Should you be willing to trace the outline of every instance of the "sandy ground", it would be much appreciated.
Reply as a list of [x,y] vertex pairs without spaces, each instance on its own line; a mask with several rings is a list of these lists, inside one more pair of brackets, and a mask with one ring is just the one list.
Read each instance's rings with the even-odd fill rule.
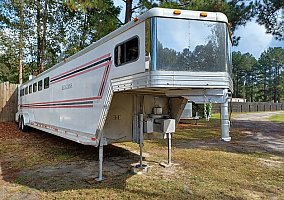
[[268,118],[274,115],[279,114],[284,114],[284,111],[278,111],[276,112],[268,112],[254,113],[238,114],[233,118],[232,123],[233,128],[240,128],[244,130],[243,132],[247,134],[247,138],[245,143],[251,146],[255,145],[256,149],[267,151],[273,153],[277,153],[284,157],[284,125],[279,123],[275,123],[268,121]]
[[[231,132],[232,140],[228,142],[221,141],[220,139],[202,140],[197,140],[186,143],[177,144],[178,147],[210,149],[213,148],[224,149],[222,150],[231,152],[252,153],[267,153],[284,158],[284,124],[271,122],[267,119],[272,116],[280,114],[284,114],[284,111],[279,111],[275,112],[262,112],[256,113],[234,114],[231,120]],[[234,133],[243,136],[239,138],[234,138]]]

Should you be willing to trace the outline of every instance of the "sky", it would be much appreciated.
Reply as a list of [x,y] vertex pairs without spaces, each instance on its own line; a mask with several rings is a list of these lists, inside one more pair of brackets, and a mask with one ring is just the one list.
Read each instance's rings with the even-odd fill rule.
[[[239,44],[237,47],[233,47],[232,51],[239,51],[243,53],[250,53],[257,59],[259,58],[262,52],[266,50],[270,47],[280,47],[284,48],[284,41],[279,41],[274,39],[274,37],[270,34],[266,34],[265,31],[266,31],[264,26],[261,26],[256,23],[254,19],[251,21],[247,22],[245,26],[238,27],[234,34],[241,37]],[[119,6],[123,9],[122,10],[119,17],[120,17],[121,21],[124,21],[125,5],[125,3],[121,0],[114,0],[114,2],[115,6]]]

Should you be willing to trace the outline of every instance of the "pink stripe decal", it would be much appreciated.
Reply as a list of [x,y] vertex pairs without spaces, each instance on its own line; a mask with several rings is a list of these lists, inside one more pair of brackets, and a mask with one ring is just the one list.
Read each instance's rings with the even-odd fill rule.
[[[27,104],[23,104],[18,106],[25,109],[32,108],[86,108],[93,107],[93,105],[61,105],[63,106],[57,105],[50,105],[48,104],[61,103],[84,101],[102,99],[102,97],[104,93],[105,88],[107,84],[108,79],[111,68],[112,61],[111,60],[109,61],[101,64],[95,67],[71,76],[67,76],[67,77],[63,79],[59,79],[58,81],[54,81],[54,83],[56,83],[73,77],[79,75],[104,67],[106,67],[105,68],[98,93],[98,96],[92,97],[83,98],[71,99],[54,101],[44,102],[38,102]],[[103,58],[110,56],[110,53],[109,53],[88,63],[87,63],[69,71],[63,73],[55,77],[53,77],[53,79],[57,77],[78,69],[79,67],[83,67],[93,62],[95,62]]]
[[112,62],[110,61],[107,62],[102,64],[97,66],[97,67],[92,68],[81,72],[67,77],[66,78],[60,79],[51,83],[52,84],[54,84],[70,78],[77,76],[82,74],[87,73],[94,70],[104,67],[110,64]]
[[104,58],[106,58],[110,56],[110,52],[109,54],[104,55],[100,57],[86,63],[77,67],[63,73],[51,78],[51,80],[55,79],[56,78],[66,74],[72,72],[76,70],[84,67],[95,62],[100,60]]
[[46,105],[56,103],[60,103],[73,102],[82,101],[93,100],[100,99],[103,97],[95,96],[97,97],[81,98],[76,99],[62,100],[58,101],[44,102],[38,102],[30,104],[23,104],[20,106],[26,106],[35,105],[39,104],[37,105]]
[[79,106],[21,106],[24,110],[26,107],[26,109],[30,108],[31,109],[46,108],[91,108],[94,106],[92,105],[81,105],[83,106],[77,105]]
[[99,92],[102,91],[102,93],[97,95],[99,96],[103,96],[104,92],[107,82],[108,78],[111,68],[111,62],[110,65],[106,67],[103,79],[102,80],[100,88],[101,88],[99,91]]

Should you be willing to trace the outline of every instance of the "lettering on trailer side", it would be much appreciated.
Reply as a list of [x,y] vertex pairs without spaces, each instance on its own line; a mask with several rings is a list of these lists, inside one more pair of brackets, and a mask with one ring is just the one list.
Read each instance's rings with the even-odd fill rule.
[[72,87],[72,83],[70,83],[62,85],[62,90],[71,89]]

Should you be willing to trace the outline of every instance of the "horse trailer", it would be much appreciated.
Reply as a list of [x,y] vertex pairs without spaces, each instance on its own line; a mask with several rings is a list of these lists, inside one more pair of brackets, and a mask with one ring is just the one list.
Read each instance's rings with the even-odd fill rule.
[[217,12],[208,12],[153,8],[77,53],[19,86],[19,99],[16,120],[19,124],[19,128],[25,131],[29,126],[85,145],[91,145],[99,148],[99,157],[100,167],[98,180],[102,180],[103,146],[108,144],[127,141],[132,141],[140,145],[140,163],[142,167],[142,150],[144,139],[167,138],[169,151],[168,162],[171,163],[171,135],[175,130],[177,124],[188,100],[199,103],[221,103],[221,138],[226,141],[230,140],[229,134],[228,97],[233,88],[231,76],[231,38],[227,18],[224,14]]

